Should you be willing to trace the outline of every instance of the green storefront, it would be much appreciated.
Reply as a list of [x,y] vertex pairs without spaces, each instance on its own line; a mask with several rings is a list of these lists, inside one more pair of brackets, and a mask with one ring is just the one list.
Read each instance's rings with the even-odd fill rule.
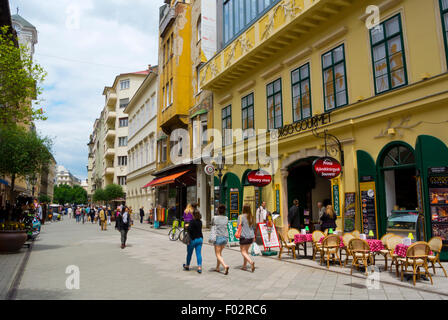
[[[433,136],[421,135],[416,139],[415,148],[403,141],[393,141],[383,147],[376,160],[368,153],[362,150],[357,150],[358,180],[359,184],[358,197],[362,232],[373,232],[378,239],[387,232],[401,231],[397,227],[405,230],[415,224],[416,232],[416,240],[428,241],[432,236],[439,236],[445,239],[440,259],[448,260],[448,148],[443,142]],[[395,217],[402,218],[401,222],[395,223],[394,220],[401,221]]]

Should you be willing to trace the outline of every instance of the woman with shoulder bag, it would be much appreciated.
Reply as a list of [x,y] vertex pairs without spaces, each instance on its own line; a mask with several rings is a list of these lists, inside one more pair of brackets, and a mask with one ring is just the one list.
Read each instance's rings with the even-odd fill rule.
[[218,215],[213,217],[212,222],[212,226],[216,227],[216,239],[214,243],[215,253],[217,260],[216,272],[220,272],[221,263],[225,270],[225,275],[228,275],[229,270],[229,266],[225,264],[222,256],[222,252],[226,245],[228,241],[228,231],[227,227],[228,223],[228,218],[225,214],[226,209],[225,205],[221,204],[218,208]]
[[197,272],[202,274],[202,258],[201,253],[203,242],[202,226],[201,215],[199,211],[195,210],[193,214],[194,219],[190,223],[187,229],[190,238],[190,242],[187,246],[187,253],[186,264],[183,265],[183,269],[186,271],[190,271],[190,264],[192,256],[194,250],[196,251],[196,255],[198,268]]
[[239,219],[239,228],[241,225],[240,246],[241,253],[244,259],[243,263],[242,270],[247,270],[247,263],[251,264],[251,271],[254,272],[255,270],[255,262],[252,261],[248,252],[250,247],[254,240],[255,236],[254,232],[255,224],[254,218],[252,214],[250,205],[244,205],[243,208],[242,214]]
[[119,212],[116,221],[115,229],[119,230],[121,234],[121,247],[123,250],[126,246],[127,236],[127,234],[130,228],[131,223],[131,219],[128,208],[126,208],[124,212],[124,213]]

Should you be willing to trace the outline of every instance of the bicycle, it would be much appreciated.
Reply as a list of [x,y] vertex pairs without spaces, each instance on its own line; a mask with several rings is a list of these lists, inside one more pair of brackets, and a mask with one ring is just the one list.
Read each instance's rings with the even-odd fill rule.
[[172,241],[176,241],[180,238],[179,237],[183,230],[183,220],[180,228],[179,225],[180,220],[176,219],[173,221],[173,225],[168,234],[170,240]]
[[187,232],[188,222],[186,226],[185,227],[185,223],[186,222],[182,221],[182,229],[179,234],[178,238],[182,243],[184,240],[185,236]]

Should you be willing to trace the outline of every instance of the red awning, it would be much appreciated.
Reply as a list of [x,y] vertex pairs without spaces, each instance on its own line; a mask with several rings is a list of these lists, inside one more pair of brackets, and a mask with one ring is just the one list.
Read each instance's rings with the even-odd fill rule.
[[153,187],[161,186],[165,185],[175,183],[175,180],[189,172],[189,170],[186,171],[174,174],[164,177],[160,178],[156,178],[142,188]]

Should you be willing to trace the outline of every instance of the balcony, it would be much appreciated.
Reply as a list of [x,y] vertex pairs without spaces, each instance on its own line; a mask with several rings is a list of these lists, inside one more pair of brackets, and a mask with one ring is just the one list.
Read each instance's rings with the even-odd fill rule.
[[106,113],[106,122],[114,122],[116,120],[117,114],[117,113],[113,111],[109,111],[109,109]]
[[117,102],[117,94],[113,92],[108,91],[106,95],[106,105],[109,107],[115,107]]
[[113,148],[108,148],[107,150],[106,148],[105,156],[106,158],[115,157],[115,149]]
[[114,140],[116,136],[116,131],[112,129],[111,129],[107,130],[107,131],[105,135],[104,140]]
[[115,172],[115,169],[112,167],[108,167],[104,169],[104,176],[114,176]]
[[[231,42],[206,63],[200,70],[200,76],[201,88],[208,90],[219,90],[229,85],[233,82],[263,65],[272,62],[272,57],[287,48],[290,44],[299,42],[313,32],[318,32],[320,26],[352,4],[352,0],[282,0],[240,34]],[[312,51],[326,45],[328,39],[324,38],[304,49],[286,61],[280,61],[276,68],[283,68],[284,65],[288,66],[301,59]],[[333,37],[339,36],[347,32],[347,27],[335,31]]]

